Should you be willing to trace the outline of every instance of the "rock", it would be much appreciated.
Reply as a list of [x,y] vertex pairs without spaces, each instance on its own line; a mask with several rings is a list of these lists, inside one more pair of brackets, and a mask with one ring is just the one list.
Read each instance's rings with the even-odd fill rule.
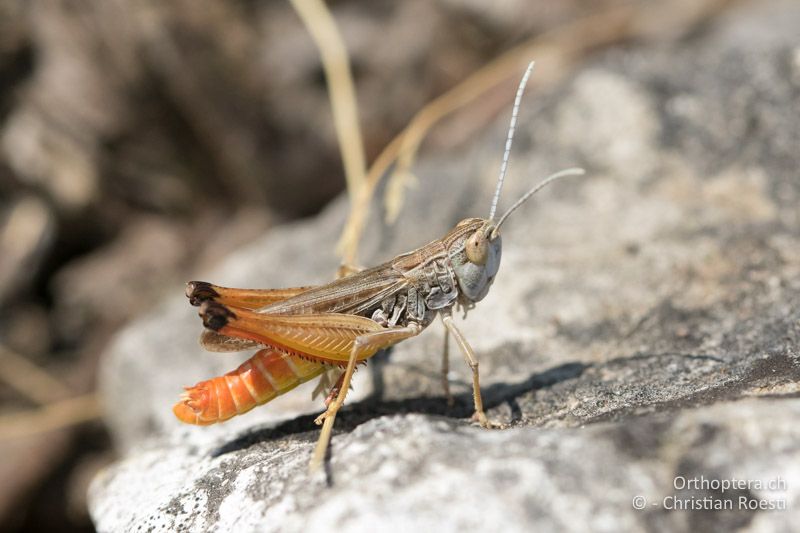
[[107,324],[121,323],[146,306],[162,290],[165,279],[174,278],[182,262],[186,260],[187,250],[184,233],[179,225],[155,218],[141,217],[130,221],[124,232],[112,243],[67,264],[54,275],[51,283],[55,302],[54,314],[60,338],[74,341],[96,329],[108,329]]
[[[701,530],[717,527],[788,531],[797,519],[800,450],[797,441],[800,322],[799,124],[788,110],[798,108],[800,93],[786,70],[795,55],[800,9],[793,3],[769,3],[742,9],[680,46],[611,51],[582,68],[566,85],[546,95],[528,96],[522,112],[501,210],[547,173],[578,163],[588,168],[588,177],[554,185],[509,219],[504,229],[503,268],[488,296],[460,325],[481,359],[481,377],[490,417],[509,425],[503,432],[470,428],[469,371],[453,353],[451,381],[458,403],[448,411],[439,384],[441,329],[437,324],[358,373],[355,388],[337,422],[328,477],[333,490],[308,477],[305,469],[317,434],[311,422],[320,405],[307,402],[311,385],[223,425],[204,428],[180,426],[169,411],[182,386],[235,367],[242,357],[205,353],[195,344],[200,322],[179,293],[123,331],[106,355],[100,383],[109,408],[108,424],[125,458],[99,476],[90,490],[90,511],[99,530],[345,530],[476,529],[488,523],[505,530]],[[375,213],[361,255],[371,265],[441,235],[462,217],[487,214],[507,119],[503,116],[491,133],[459,156],[428,156],[414,169],[420,185],[411,191],[397,227],[384,228]],[[286,286],[322,282],[337,268],[332,250],[348,206],[340,199],[317,218],[282,228],[234,254],[206,279],[232,286]],[[680,478],[752,480],[750,489],[680,488]],[[708,498],[732,510],[675,512],[664,498]],[[761,500],[787,506],[785,511],[749,509]],[[784,484],[772,492],[752,486],[781,478]],[[645,511],[633,509],[634,496],[646,497]]]
[[[296,434],[268,430],[242,445],[144,451],[95,479],[93,511],[99,530],[230,531],[320,531],[335,527],[347,531],[374,531],[376,526],[396,531],[423,530],[450,531],[481,530],[488,524],[497,531],[559,530],[564,531],[691,530],[748,525],[755,530],[780,530],[797,512],[779,511],[753,513],[738,510],[743,497],[746,506],[762,500],[790,510],[800,494],[792,482],[797,476],[786,469],[800,454],[800,430],[795,421],[800,412],[800,400],[751,400],[678,413],[630,419],[626,424],[599,423],[580,430],[557,428],[519,428],[512,431],[484,431],[447,418],[420,415],[386,416],[372,419],[336,440],[331,465],[335,489],[308,480],[304,471],[314,445],[315,432]],[[777,490],[734,489],[722,494],[710,489],[686,490],[699,478],[775,480]],[[700,501],[705,497],[731,502],[735,512],[665,512],[685,501]],[[632,510],[632,500],[640,495],[648,502],[642,511]],[[132,502],[140,503],[123,516],[118,513]],[[764,417],[772,420],[765,428]]]

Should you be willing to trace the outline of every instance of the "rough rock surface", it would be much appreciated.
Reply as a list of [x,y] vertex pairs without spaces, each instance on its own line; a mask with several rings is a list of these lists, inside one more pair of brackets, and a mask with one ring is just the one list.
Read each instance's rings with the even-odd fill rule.
[[[180,293],[122,333],[106,356],[102,379],[112,430],[126,458],[96,478],[89,496],[92,515],[100,531],[137,530],[372,530],[377,523],[395,530],[419,528],[451,531],[486,527],[509,530],[706,530],[711,527],[788,532],[800,516],[800,433],[796,421],[800,411],[800,148],[800,46],[796,38],[800,9],[792,2],[763,4],[736,12],[680,46],[646,51],[613,50],[586,66],[555,93],[526,98],[501,208],[548,172],[578,163],[588,168],[587,178],[556,184],[515,215],[504,229],[504,263],[490,295],[460,324],[481,358],[481,375],[490,416],[511,428],[490,432],[471,427],[468,371],[452,352],[452,387],[458,395],[456,406],[447,410],[439,384],[441,329],[436,325],[359,372],[349,404],[338,419],[326,484],[307,476],[306,467],[317,434],[311,422],[320,405],[309,402],[309,386],[216,428],[180,427],[169,411],[182,386],[235,367],[241,356],[204,353],[195,343],[200,323]],[[364,262],[371,265],[440,235],[463,216],[486,215],[505,129],[505,118],[464,154],[423,158],[416,170],[420,185],[411,191],[399,225],[387,229],[375,221],[363,247]],[[219,270],[201,277],[232,286],[287,286],[324,281],[337,265],[332,250],[347,207],[341,200],[313,220],[282,228],[230,257]],[[673,480],[702,476],[708,479],[785,480],[779,489],[679,490]],[[669,511],[667,496],[732,502],[730,511]],[[759,501],[784,502],[786,510],[745,510],[739,506]],[[645,510],[633,510],[632,499],[639,494],[648,500]]]

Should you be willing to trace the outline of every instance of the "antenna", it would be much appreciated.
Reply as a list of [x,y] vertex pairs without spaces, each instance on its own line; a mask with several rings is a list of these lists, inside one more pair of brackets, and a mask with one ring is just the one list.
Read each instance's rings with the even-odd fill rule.
[[559,179],[570,176],[583,175],[585,174],[585,170],[581,168],[569,168],[551,175],[535,186],[526,193],[509,208],[500,218],[497,224],[492,231],[492,237],[495,237],[500,227],[509,215],[519,207],[533,195],[547,185]]
[[535,62],[531,60],[520,82],[516,93],[509,127],[497,185],[490,209],[489,219],[493,221],[504,179],[507,171],[508,161],[516,126],[521,100],[529,78],[533,70]]

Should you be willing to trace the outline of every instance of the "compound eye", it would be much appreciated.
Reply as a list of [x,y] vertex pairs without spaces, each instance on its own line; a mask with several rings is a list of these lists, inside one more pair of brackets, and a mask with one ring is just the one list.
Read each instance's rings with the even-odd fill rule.
[[478,230],[470,236],[466,242],[465,247],[466,256],[471,263],[479,265],[483,265],[486,263],[488,255],[488,247],[489,243],[484,231]]

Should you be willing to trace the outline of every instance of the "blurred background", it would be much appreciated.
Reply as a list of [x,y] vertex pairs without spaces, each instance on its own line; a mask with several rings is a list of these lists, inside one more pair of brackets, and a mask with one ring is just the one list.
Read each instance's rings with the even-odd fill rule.
[[[290,2],[189,0],[125,2],[121,0],[0,0],[0,458],[0,530],[92,531],[84,497],[92,474],[115,458],[94,391],[98,357],[116,331],[167,293],[182,292],[184,282],[222,259],[227,253],[285,222],[313,215],[346,188],[323,68],[317,48]],[[422,106],[514,48],[547,36],[570,52],[560,61],[561,73],[543,73],[544,82],[565,74],[600,48],[617,45],[633,48],[656,41],[686,39],[734,4],[723,1],[508,0],[489,3],[473,0],[338,0],[328,2],[349,51],[367,162],[372,161]],[[431,131],[421,151],[452,150],[508,109],[510,93],[521,70],[515,66],[497,78],[458,115]],[[634,24],[603,24],[626,12]]]

